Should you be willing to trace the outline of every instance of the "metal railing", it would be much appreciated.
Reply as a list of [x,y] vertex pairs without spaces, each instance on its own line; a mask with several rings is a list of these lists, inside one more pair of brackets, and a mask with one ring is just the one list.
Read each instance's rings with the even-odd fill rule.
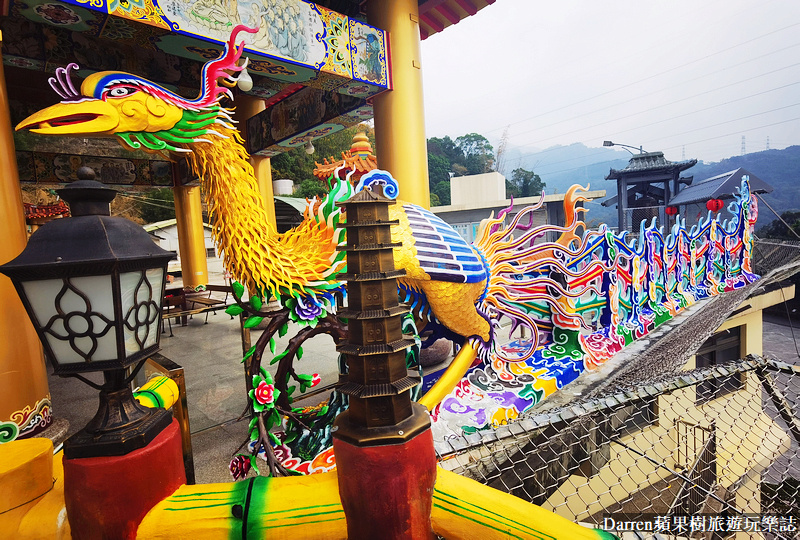
[[678,462],[683,458],[687,464],[691,464],[679,491],[670,507],[668,514],[676,514],[693,515],[701,513],[716,481],[716,442],[714,426],[706,427],[680,420],[676,424],[678,435]]

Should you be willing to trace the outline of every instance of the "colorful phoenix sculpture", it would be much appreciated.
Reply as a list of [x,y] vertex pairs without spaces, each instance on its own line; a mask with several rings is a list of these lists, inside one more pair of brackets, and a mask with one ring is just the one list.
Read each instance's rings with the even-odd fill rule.
[[[587,370],[596,368],[632,341],[643,336],[696,301],[745,285],[758,278],[751,271],[752,231],[758,212],[746,180],[728,209],[732,217],[725,221],[709,216],[688,231],[680,217],[667,235],[654,223],[642,223],[638,235],[615,234],[604,225],[587,231],[581,217],[584,188],[573,186],[564,198],[566,224],[533,226],[533,214],[543,203],[523,209],[510,219],[510,209],[484,221],[476,243],[469,245],[446,223],[426,209],[400,202],[392,207],[392,240],[403,244],[394,251],[396,266],[407,271],[400,281],[401,295],[413,306],[431,340],[447,336],[463,347],[456,359],[420,402],[432,410],[435,440],[499,425],[513,419]],[[74,65],[58,70],[51,84],[64,100],[25,119],[16,128],[55,135],[116,136],[129,148],[187,156],[208,198],[214,236],[229,271],[255,296],[275,297],[297,323],[311,325],[336,311],[335,293],[345,293],[339,276],[345,271],[344,253],[336,248],[344,243],[343,216],[336,204],[379,182],[388,196],[397,197],[397,184],[386,171],[371,171],[355,187],[346,181],[337,181],[324,201],[309,201],[301,226],[279,235],[270,224],[260,202],[256,179],[229,111],[219,104],[246,65],[239,65],[244,45],[236,43],[237,33],[255,31],[241,26],[235,28],[222,56],[203,66],[203,90],[196,100],[187,100],[143,78],[120,72],[101,72],[86,77],[78,93],[69,78]],[[333,468],[330,449],[316,448],[317,455],[292,456],[292,448],[277,445],[287,467],[305,472],[322,472]],[[510,331],[525,327],[530,338],[499,347],[496,337],[503,319],[511,320]]]

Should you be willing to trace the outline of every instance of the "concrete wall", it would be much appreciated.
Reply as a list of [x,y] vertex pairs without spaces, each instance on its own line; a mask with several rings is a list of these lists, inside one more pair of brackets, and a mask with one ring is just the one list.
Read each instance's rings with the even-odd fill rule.
[[504,201],[506,198],[505,177],[496,171],[484,174],[455,177],[451,178],[451,205],[467,205],[465,206],[485,204],[488,201]]

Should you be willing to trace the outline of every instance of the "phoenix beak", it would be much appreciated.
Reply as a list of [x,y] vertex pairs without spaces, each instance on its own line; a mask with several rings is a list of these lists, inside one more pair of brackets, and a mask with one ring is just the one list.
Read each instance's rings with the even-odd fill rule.
[[105,101],[94,99],[87,99],[82,101],[72,102],[63,102],[44,109],[33,114],[18,124],[16,130],[28,129],[33,132],[50,135],[105,135],[112,134],[119,123],[119,116],[117,110]]

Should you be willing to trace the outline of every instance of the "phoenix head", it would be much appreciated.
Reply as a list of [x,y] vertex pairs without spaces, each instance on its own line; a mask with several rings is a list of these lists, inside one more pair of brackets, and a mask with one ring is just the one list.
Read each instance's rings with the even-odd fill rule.
[[225,138],[224,133],[233,129],[233,121],[228,110],[222,107],[219,102],[224,97],[232,97],[230,87],[236,84],[238,76],[246,67],[247,62],[238,65],[245,47],[243,43],[236,44],[236,37],[242,31],[253,33],[257,31],[241,25],[234,29],[222,55],[218,58],[205,64],[202,71],[202,88],[198,97],[190,100],[141,77],[124,72],[106,71],[88,75],[77,92],[71,80],[71,72],[79,67],[71,63],[65,68],[59,68],[49,81],[51,86],[62,98],[61,102],[31,115],[16,126],[17,130],[28,129],[33,132],[51,135],[104,136],[117,136],[127,147],[155,152],[190,152],[189,145],[199,142],[211,142],[205,137],[212,134]]

